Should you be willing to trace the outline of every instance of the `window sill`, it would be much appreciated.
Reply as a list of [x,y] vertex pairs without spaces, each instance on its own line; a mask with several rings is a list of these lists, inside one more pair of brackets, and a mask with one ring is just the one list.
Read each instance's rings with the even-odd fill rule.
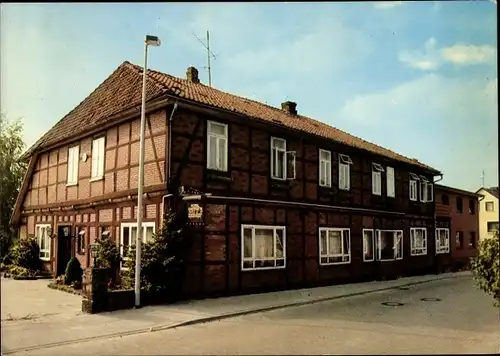
[[341,262],[325,263],[320,263],[320,266],[327,266],[344,265],[352,263],[349,261],[347,262]]
[[349,192],[350,190],[350,188],[339,188],[341,187],[338,188],[340,192]]
[[427,256],[427,252],[423,253],[412,253],[409,255],[413,257],[422,256]]
[[243,268],[242,266],[241,271],[245,272],[250,271],[257,271],[270,270],[274,270],[285,269],[286,267],[286,265],[282,266],[268,267]]
[[67,183],[66,186],[67,187],[77,186],[78,185],[77,181],[76,183]]
[[42,257],[39,258],[39,259],[44,262],[49,262],[52,260],[50,258]]
[[227,182],[231,182],[234,180],[228,175],[230,174],[226,171],[220,171],[212,170],[208,170],[207,175],[207,179],[209,180]]
[[363,259],[363,262],[374,262],[374,259],[365,259],[367,260]]
[[104,176],[100,176],[102,177],[95,177],[90,179],[89,182],[94,182],[99,181],[104,179]]

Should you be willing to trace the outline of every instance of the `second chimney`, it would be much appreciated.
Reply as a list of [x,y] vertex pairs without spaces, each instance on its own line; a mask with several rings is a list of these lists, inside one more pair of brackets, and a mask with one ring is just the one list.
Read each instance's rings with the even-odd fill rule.
[[200,83],[200,81],[198,75],[198,70],[194,67],[192,66],[188,67],[186,74],[187,80],[187,81],[193,83]]
[[288,101],[281,103],[282,110],[292,115],[297,115],[297,111],[296,108],[297,104],[294,102]]

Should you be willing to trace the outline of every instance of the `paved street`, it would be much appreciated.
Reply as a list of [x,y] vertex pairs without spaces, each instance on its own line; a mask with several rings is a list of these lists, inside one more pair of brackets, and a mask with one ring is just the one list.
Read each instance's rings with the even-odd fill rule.
[[[476,288],[470,277],[430,282],[410,287],[406,290],[390,290],[314,304],[266,312],[202,324],[133,335],[100,339],[32,350],[15,354],[36,355],[51,355],[182,354],[344,354],[435,353],[492,353],[500,351],[500,314],[492,305],[492,299]],[[397,306],[386,306],[383,302],[402,303]],[[422,301],[421,298],[438,298],[439,300]]]

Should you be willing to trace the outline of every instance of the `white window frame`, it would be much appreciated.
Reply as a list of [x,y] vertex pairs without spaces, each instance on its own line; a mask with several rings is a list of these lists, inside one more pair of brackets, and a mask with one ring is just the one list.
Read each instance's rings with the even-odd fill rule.
[[[271,165],[271,178],[277,180],[294,180],[296,177],[296,151],[287,151],[287,141],[284,139],[276,137],[271,137],[271,157],[270,161]],[[283,176],[281,177],[274,174],[277,169],[279,163],[277,159],[278,154],[283,154],[283,164],[282,168]],[[275,142],[283,142],[283,148],[275,147]],[[291,164],[291,168],[292,172],[288,168],[289,163]]]
[[[331,166],[332,159],[332,155],[330,150],[319,149],[319,185],[323,187],[328,187],[328,188],[332,186],[332,164]],[[326,154],[327,158],[326,159],[321,156]]]
[[[411,256],[416,256],[427,255],[427,228],[417,227],[412,227],[414,228],[410,228],[410,252]],[[416,246],[417,231],[423,231],[423,235],[422,246]]]
[[[363,261],[366,262],[374,262],[377,251],[375,243],[375,233],[373,229],[364,229],[362,230],[363,248]],[[370,232],[371,234],[372,248],[372,256],[371,260],[366,258],[367,250],[367,246],[365,238],[365,232]]]
[[417,174],[411,173],[410,172],[409,189],[409,199],[412,201],[418,201],[418,181],[420,181],[420,179]]
[[[124,255],[124,250],[123,239],[124,233],[123,233],[125,228],[129,229],[129,246],[135,245],[136,242],[135,239],[132,239],[132,228],[137,228],[138,225],[137,222],[132,222],[128,223],[121,223],[120,228],[120,254],[124,262],[129,259]],[[156,232],[156,226],[155,222],[142,222],[142,232],[143,234],[142,243],[146,243],[146,228],[151,227],[153,228],[153,234],[157,233]],[[122,269],[124,264],[122,262]]]
[[395,197],[395,171],[393,167],[387,166],[386,169],[386,187],[387,189],[386,193],[387,197]]
[[[348,155],[343,154],[339,154],[339,168],[338,181],[339,189],[349,191],[350,189],[350,167],[353,163],[351,159]],[[343,182],[344,184],[341,183]]]
[[[227,171],[228,167],[228,126],[227,124],[214,121],[208,121],[207,130],[207,168],[210,169],[220,171]],[[224,135],[217,134],[212,131],[212,126],[217,126],[224,127]],[[224,144],[224,156],[222,163],[220,160],[220,141],[223,140]],[[211,138],[215,138],[216,142],[216,152],[214,153],[212,152],[210,142]],[[216,160],[215,166],[212,166],[212,162],[211,157],[212,154],[215,154]]]
[[429,180],[424,176],[420,176],[420,202],[432,202],[433,200],[433,184],[429,182]]
[[[450,252],[450,240],[449,238],[450,232],[448,228],[436,228],[435,233],[435,245],[436,255],[439,254],[445,254]],[[444,231],[445,235],[446,246],[441,246],[440,244],[439,233]]]
[[[39,254],[39,259],[43,261],[50,261],[51,255],[51,244],[52,242],[47,230],[51,228],[51,224],[36,224],[35,226],[35,230],[37,242],[40,249]],[[42,235],[41,233],[43,229],[45,233],[45,247],[44,249],[40,248],[42,247],[41,241]]]
[[376,163],[372,163],[372,194],[375,195],[379,195],[379,197],[382,193],[382,188],[381,190],[382,185],[381,176],[382,178],[381,173],[384,172],[384,168],[380,164]]
[[[398,230],[376,229],[376,251],[377,261],[382,261],[380,262],[388,261],[403,260],[404,250],[403,244],[404,238],[403,230]],[[381,255],[382,251],[380,248],[381,244],[381,232],[393,232],[393,248],[394,254],[393,258],[387,259],[382,259]],[[398,250],[398,246],[400,246],[399,250],[401,251],[399,256]],[[400,234],[400,237],[397,235]],[[397,243],[400,242],[400,245]]]
[[103,179],[104,175],[105,159],[105,136],[100,136],[102,137],[97,138],[92,141],[92,147],[91,168],[91,181]]
[[79,160],[79,150],[80,148],[78,144],[77,146],[73,146],[69,148],[68,149],[68,156],[67,179],[67,184],[68,186],[72,185],[76,185],[78,182]]
[[[485,211],[489,212],[493,212],[494,210],[494,202],[492,201],[486,201],[485,204]],[[491,204],[491,210],[488,210],[488,204]]]
[[[320,227],[318,232],[319,250],[319,264],[323,266],[334,265],[349,264],[351,261],[351,236],[349,228],[340,228]],[[330,249],[329,248],[330,240],[328,236],[329,232],[340,232],[341,244],[341,248],[342,252],[339,254],[329,254]],[[346,261],[332,262],[322,262],[322,258],[337,258],[339,257],[348,259]],[[321,236],[322,232],[326,232],[326,253],[322,253],[322,249]],[[348,232],[348,252],[344,251],[344,232]]]
[[[244,271],[266,270],[275,269],[282,269],[286,268],[286,226],[257,225],[243,224],[241,226],[241,270]],[[255,229],[265,229],[273,231],[273,257],[260,258],[256,258],[255,255],[256,250],[255,245],[256,241],[255,236]],[[245,257],[244,253],[245,249],[245,237],[244,233],[245,229],[251,229],[252,233],[252,257]],[[279,259],[276,255],[278,241],[277,234],[278,229],[282,231],[283,239],[282,245],[283,257]],[[256,261],[274,261],[274,266],[262,266],[256,267]],[[252,262],[252,267],[246,267],[244,262]],[[281,261],[283,265],[280,265]]]

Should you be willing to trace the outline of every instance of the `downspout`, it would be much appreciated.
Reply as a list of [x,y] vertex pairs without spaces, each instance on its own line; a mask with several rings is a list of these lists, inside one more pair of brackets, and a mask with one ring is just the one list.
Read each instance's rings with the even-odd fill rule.
[[[436,207],[436,203],[435,194],[433,193],[434,198],[433,211],[433,225],[434,245],[434,262],[435,270],[436,274],[439,274],[438,257],[436,253],[436,238],[437,220]],[[443,179],[443,174],[440,174],[439,178],[437,180],[433,181],[433,189],[435,188],[435,184]]]
[[167,170],[165,179],[166,185],[167,194],[163,196],[162,200],[163,208],[163,213],[165,216],[166,203],[166,199],[171,197],[173,194],[169,194],[171,174],[171,159],[172,137],[172,128],[173,116],[176,111],[178,107],[177,101],[173,104],[173,108],[167,123],[167,152],[166,156],[167,162]]

